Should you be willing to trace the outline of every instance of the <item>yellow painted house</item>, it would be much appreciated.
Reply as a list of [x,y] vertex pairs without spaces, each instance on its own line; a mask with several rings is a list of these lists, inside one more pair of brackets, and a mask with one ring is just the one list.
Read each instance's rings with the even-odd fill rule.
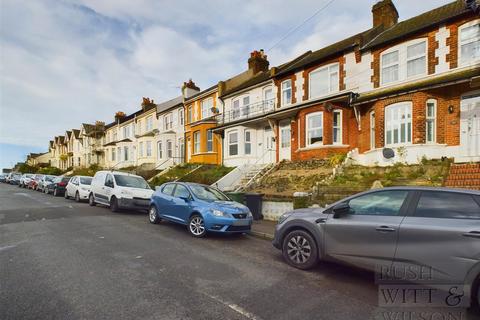
[[218,98],[218,86],[215,85],[188,98],[184,101],[186,120],[185,126],[186,156],[186,163],[214,164],[218,165],[222,163],[222,141],[221,137],[213,133],[213,129],[217,126],[217,117],[221,112],[221,104]]

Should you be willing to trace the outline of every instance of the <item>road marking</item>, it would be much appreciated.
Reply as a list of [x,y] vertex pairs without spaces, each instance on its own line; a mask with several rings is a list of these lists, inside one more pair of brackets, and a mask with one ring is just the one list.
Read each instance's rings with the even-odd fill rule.
[[260,320],[262,319],[258,317],[252,313],[247,311],[243,308],[237,305],[238,304],[229,303],[216,296],[210,295],[208,293],[202,292],[203,294],[212,299],[226,306],[245,317],[245,318],[253,320]]
[[0,247],[0,252],[6,250],[13,248],[14,248],[18,245],[10,245],[8,246]]

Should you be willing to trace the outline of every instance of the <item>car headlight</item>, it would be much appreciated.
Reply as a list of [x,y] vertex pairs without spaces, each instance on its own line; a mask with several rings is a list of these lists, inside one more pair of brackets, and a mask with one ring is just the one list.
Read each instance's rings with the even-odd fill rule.
[[224,217],[229,215],[227,214],[222,211],[214,209],[212,209],[211,212],[214,216],[220,217]]
[[292,212],[288,212],[290,213],[285,213],[279,218],[278,223],[279,224],[283,223],[286,219],[292,215]]
[[252,214],[249,209],[247,212],[247,218],[250,218],[254,216]]

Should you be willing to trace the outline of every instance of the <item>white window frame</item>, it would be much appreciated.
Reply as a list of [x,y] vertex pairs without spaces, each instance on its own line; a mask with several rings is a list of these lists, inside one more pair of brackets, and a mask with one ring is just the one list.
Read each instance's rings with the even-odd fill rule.
[[235,98],[237,99],[232,100],[232,119],[236,119],[240,117],[241,109],[240,102],[240,98]]
[[162,140],[159,140],[157,144],[158,152],[158,157],[159,159],[163,159],[163,145]]
[[[413,137],[413,120],[412,116],[413,104],[411,101],[401,102],[392,104],[385,107],[384,131],[384,135],[385,139],[384,144],[386,146],[396,146],[411,145]],[[406,117],[404,121],[401,120],[401,111],[410,111],[410,118]],[[405,142],[401,142],[402,124],[404,124],[405,136]],[[395,123],[394,115],[396,114],[391,110],[399,109],[398,116],[399,114],[399,118]],[[398,142],[394,142],[394,130],[398,129]],[[391,130],[391,143],[388,143],[388,131]],[[410,121],[410,133],[408,130],[408,124]],[[410,135],[410,141],[407,140]]]
[[111,161],[116,161],[116,149],[114,146],[111,150]]
[[459,66],[467,66],[473,63],[479,62],[480,58],[475,59],[471,59],[464,61],[464,57],[462,55],[461,49],[463,44],[464,45],[469,44],[476,41],[480,41],[480,37],[476,39],[471,40],[462,42],[461,35],[463,30],[470,27],[480,24],[480,19],[475,19],[477,20],[470,21],[462,25],[458,28],[458,63]]
[[207,152],[213,152],[213,129],[212,131],[211,129],[206,131],[206,140]]
[[214,107],[213,98],[212,96],[201,101],[201,113],[202,119],[208,118],[212,116],[213,115],[212,108]]
[[169,140],[166,140],[166,154],[167,158],[173,158],[173,143],[171,139],[167,139]]
[[178,110],[179,124],[181,126],[185,125],[184,124],[184,111],[185,110],[182,109]]
[[195,131],[193,134],[193,140],[194,148],[193,153],[196,154],[200,153],[201,151],[201,135],[200,131]]
[[143,157],[143,142],[139,142],[139,147],[138,154],[139,152],[139,157]]
[[169,113],[164,116],[164,127],[165,131],[171,130],[173,127],[173,120],[172,113]]
[[[238,156],[239,154],[239,146],[238,131],[236,130],[228,133],[228,155],[231,156]],[[233,145],[235,145],[237,146],[237,150],[236,154],[231,154],[231,148],[229,148]],[[236,134],[236,142],[232,143],[232,135]]]
[[[323,145],[324,143],[324,118],[323,113],[324,112],[320,111],[319,112],[315,112],[307,114],[306,117],[305,130],[306,146]],[[317,142],[313,143],[310,143],[310,136],[309,132],[315,130],[319,130],[317,129],[321,129],[322,133],[322,141]],[[309,125],[309,119],[319,115],[321,116],[321,125],[320,127],[316,127],[310,128]]]
[[[380,82],[381,86],[393,84],[404,81],[422,77],[427,75],[428,67],[428,38],[421,38],[419,39],[415,39],[398,45],[388,49],[381,53],[379,66]],[[408,62],[422,57],[426,58],[425,59],[425,64],[423,72],[409,77],[407,75],[408,66]],[[383,74],[383,69],[390,67],[398,64],[398,79],[387,82],[385,82]],[[425,49],[424,53],[408,58],[407,55],[408,47],[421,43],[425,41]],[[383,65],[383,57],[398,50],[398,60],[387,65]]]
[[[343,143],[343,110],[341,109],[334,109],[332,113],[333,116],[332,121],[332,144],[335,145],[342,145]],[[334,121],[335,119],[335,114],[338,113],[340,117],[339,123],[338,123],[336,127]],[[334,137],[335,137],[334,133],[337,128],[338,132],[338,136],[337,134],[338,141],[334,141]]]
[[148,132],[152,130],[153,128],[153,116],[150,116],[146,118],[146,122],[145,127],[146,127],[145,131]]
[[[437,132],[436,128],[437,124],[437,100],[435,99],[428,99],[426,102],[426,107],[425,105],[426,110],[425,119],[426,119],[425,128],[425,140],[427,144],[436,144]],[[432,123],[433,127],[433,132],[432,140],[428,140],[428,129],[429,123]],[[429,104],[433,104],[433,115],[429,116],[428,114]]]
[[[317,68],[309,73],[309,99],[312,99],[328,95],[332,93],[339,92],[340,90],[340,67],[339,63],[333,63]],[[322,95],[312,96],[312,91],[313,93],[312,87],[315,85],[312,80],[312,76],[325,71],[327,71],[328,75],[328,86],[327,93],[326,93]],[[337,73],[337,78],[336,87],[334,88],[331,87],[331,83],[330,79],[333,74]],[[336,68],[336,70],[332,71],[333,68]]]
[[376,136],[375,115],[375,111],[371,111],[370,114],[369,118],[370,120],[370,149],[372,150],[376,148]]
[[146,157],[150,157],[152,156],[152,152],[151,141],[146,141]]
[[[292,104],[293,92],[292,84],[292,80],[290,79],[288,79],[281,82],[281,105],[283,106],[287,106]],[[284,96],[285,92],[289,90],[290,92],[290,97],[289,101],[285,101]],[[284,84],[287,84],[285,83],[289,83],[289,87],[285,87],[284,89]]]
[[128,146],[124,146],[123,150],[124,152],[123,151],[124,155],[123,153],[124,157],[124,161],[129,161],[130,154],[129,153],[129,148]]
[[[252,131],[247,129],[248,130],[244,130],[244,154],[247,155],[251,155],[252,153]],[[249,152],[247,152],[247,144],[249,147]],[[247,141],[247,133],[249,137]]]

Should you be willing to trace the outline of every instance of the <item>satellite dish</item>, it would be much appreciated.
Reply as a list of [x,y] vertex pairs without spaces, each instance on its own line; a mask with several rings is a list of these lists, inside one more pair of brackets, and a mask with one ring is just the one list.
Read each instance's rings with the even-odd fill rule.
[[395,153],[393,149],[389,148],[384,148],[382,151],[384,158],[389,159],[393,158],[395,155]]

